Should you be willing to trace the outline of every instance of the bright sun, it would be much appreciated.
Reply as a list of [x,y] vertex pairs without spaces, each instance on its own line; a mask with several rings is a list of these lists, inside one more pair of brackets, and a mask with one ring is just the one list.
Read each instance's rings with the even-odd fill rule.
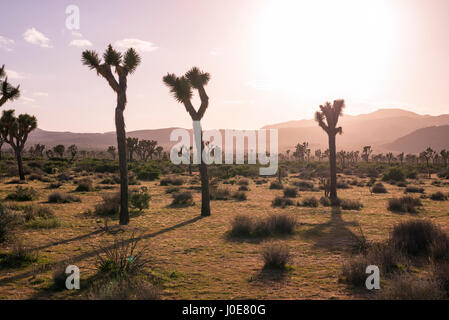
[[375,0],[290,0],[268,0],[259,15],[255,24],[256,42],[256,55],[255,60],[258,79],[266,85],[283,91],[292,92],[314,98],[350,97],[354,99],[369,99],[381,85],[388,69],[395,40],[395,33],[391,1]]

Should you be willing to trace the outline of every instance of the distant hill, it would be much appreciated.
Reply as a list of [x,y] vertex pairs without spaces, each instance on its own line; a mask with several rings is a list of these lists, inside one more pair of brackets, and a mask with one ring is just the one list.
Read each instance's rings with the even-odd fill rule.
[[[449,125],[449,115],[432,116],[428,115],[421,115],[408,111],[400,109],[381,109],[372,113],[354,116],[350,115],[345,115],[340,118],[339,123],[343,128],[343,134],[337,138],[337,149],[356,149],[360,150],[364,145],[370,145],[378,152],[389,151],[386,148],[387,144],[413,132],[418,129],[432,126]],[[280,149],[291,148],[298,142],[304,141],[308,141],[310,146],[325,148],[327,147],[327,137],[323,131],[319,128],[314,120],[299,120],[265,126],[264,128],[277,128],[279,131],[279,139]]]
[[[449,114],[439,116],[421,115],[401,109],[381,109],[371,113],[359,115],[345,115],[341,117],[339,123],[343,128],[343,135],[337,137],[337,149],[360,150],[366,145],[371,145],[375,153],[391,151],[418,152],[425,145],[440,143],[439,145],[444,145],[444,141],[448,136],[444,129],[434,129],[438,126],[449,126]],[[80,149],[93,150],[106,150],[108,146],[116,145],[116,139],[115,132],[99,133],[87,133],[55,132],[38,129],[31,133],[27,143],[27,147],[37,143],[45,144],[48,148],[58,144],[70,145],[75,143]],[[266,129],[277,128],[279,133],[279,148],[282,153],[287,149],[293,149],[297,143],[307,141],[311,149],[326,149],[328,143],[326,134],[318,126],[314,119],[285,122],[262,127]],[[126,136],[155,140],[166,149],[173,145],[169,140],[170,133],[177,128],[164,128],[160,129],[129,131]],[[417,130],[427,128],[431,131],[436,130],[433,137],[431,133],[416,141],[416,147],[413,140],[407,140],[408,135],[415,134]],[[407,141],[403,150],[399,141]]]
[[435,150],[439,151],[443,149],[449,150],[449,125],[442,126],[435,126],[419,129],[405,136],[398,139],[391,143],[386,145],[385,147],[393,151],[402,151],[408,153],[418,153],[424,150],[428,147],[430,147]]

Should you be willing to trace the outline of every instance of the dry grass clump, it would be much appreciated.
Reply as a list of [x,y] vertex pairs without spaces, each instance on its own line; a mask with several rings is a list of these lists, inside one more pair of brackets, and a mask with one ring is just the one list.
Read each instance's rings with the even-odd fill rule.
[[237,215],[232,222],[230,234],[233,237],[264,237],[288,235],[293,234],[298,221],[294,216],[287,214],[272,214],[262,218],[252,218],[246,215]]
[[264,261],[263,269],[270,269],[285,270],[287,266],[292,260],[292,256],[290,250],[288,246],[284,244],[275,243],[271,243],[263,247],[262,252],[262,257]]

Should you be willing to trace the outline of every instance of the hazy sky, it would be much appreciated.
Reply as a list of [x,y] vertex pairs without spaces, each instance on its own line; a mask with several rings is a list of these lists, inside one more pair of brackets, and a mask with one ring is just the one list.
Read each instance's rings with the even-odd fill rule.
[[[134,130],[178,126],[191,127],[191,121],[183,106],[175,102],[160,79],[168,72],[183,73],[194,65],[211,73],[211,81],[206,89],[210,98],[210,105],[202,124],[206,128],[257,128],[271,123],[312,117],[319,104],[335,98],[346,98],[348,114],[368,113],[382,107],[401,107],[420,113],[432,114],[449,113],[449,1],[445,0],[366,0],[290,0],[177,0],[100,0],[94,1],[0,0],[0,64],[5,64],[11,82],[22,86],[22,99],[2,107],[36,115],[41,129],[83,132],[101,132],[114,130],[115,95],[104,80],[80,63],[81,52],[86,49],[94,49],[100,52],[110,43],[123,50],[130,44],[136,45],[142,56],[142,64],[128,82],[128,104],[125,115],[127,130]],[[73,32],[65,28],[66,8],[70,3],[80,8],[80,30]]]

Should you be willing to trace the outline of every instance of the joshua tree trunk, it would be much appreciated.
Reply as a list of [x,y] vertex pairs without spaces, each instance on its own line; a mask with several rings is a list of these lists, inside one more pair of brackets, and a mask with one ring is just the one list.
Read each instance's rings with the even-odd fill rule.
[[207,166],[205,162],[203,160],[203,156],[202,156],[204,148],[203,135],[202,130],[201,133],[201,161],[199,169],[200,169],[200,174],[202,193],[202,199],[201,216],[210,216],[210,197],[209,182]]
[[24,174],[22,158],[21,151],[17,148],[14,149],[15,152],[18,165],[19,177],[21,181],[24,181],[25,179],[25,174]]
[[335,203],[337,199],[337,189],[336,187],[337,183],[336,170],[337,172],[336,157],[336,139],[335,134],[329,134],[329,151],[330,173],[330,198],[332,203]]
[[129,223],[128,202],[128,174],[126,142],[126,137],[124,117],[123,112],[125,108],[126,104],[126,79],[125,82],[120,81],[120,87],[119,92],[117,96],[117,105],[115,113],[116,133],[117,137],[118,153],[119,159],[120,181],[120,224],[125,225]]

